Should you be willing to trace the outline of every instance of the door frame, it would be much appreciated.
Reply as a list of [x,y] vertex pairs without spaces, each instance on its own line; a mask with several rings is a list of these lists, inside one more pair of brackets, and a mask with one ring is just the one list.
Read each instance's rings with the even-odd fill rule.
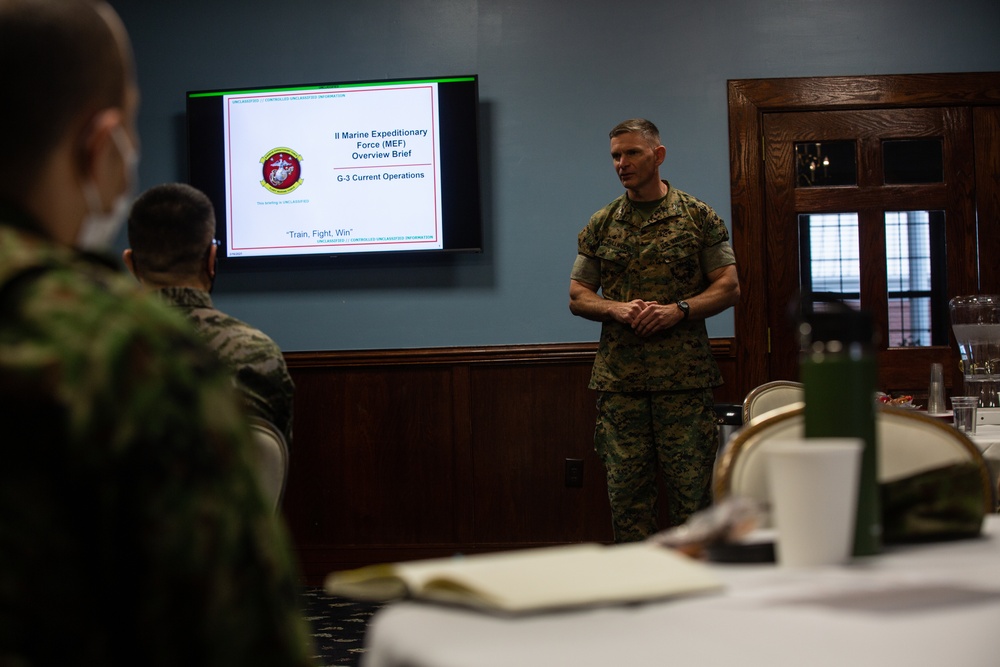
[[736,381],[740,395],[769,380],[768,373],[768,349],[765,236],[763,115],[768,112],[951,106],[985,107],[975,111],[976,154],[968,162],[976,168],[976,203],[979,221],[980,291],[1000,291],[1000,270],[984,258],[1000,258],[1000,193],[995,181],[1000,167],[1000,72],[976,73],[853,76],[728,80],[731,197],[733,241],[741,288],[740,300],[735,310]]

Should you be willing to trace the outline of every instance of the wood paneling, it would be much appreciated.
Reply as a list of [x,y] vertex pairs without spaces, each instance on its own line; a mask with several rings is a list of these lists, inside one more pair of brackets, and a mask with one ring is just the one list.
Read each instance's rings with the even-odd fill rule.
[[[297,388],[290,473],[283,509],[306,580],[316,584],[329,571],[372,563],[579,541],[610,541],[611,535],[604,471],[592,448],[596,394],[586,388],[597,344],[568,344],[359,352],[287,353],[286,359]],[[733,377],[735,362],[732,339],[715,339],[712,346],[727,381]],[[584,460],[584,484],[579,489],[565,486],[565,459]],[[716,392],[719,402],[739,402],[743,396],[733,399],[729,385]]]
[[[476,518],[474,538],[477,543],[503,543],[513,541],[540,543],[554,541],[611,540],[610,515],[603,485],[603,470],[593,448],[593,436],[596,413],[594,392],[586,388],[590,370],[590,363],[571,366],[487,366],[473,369],[472,392],[473,436],[472,441]],[[567,458],[584,460],[584,484],[582,488],[566,488],[565,483],[565,462]]]

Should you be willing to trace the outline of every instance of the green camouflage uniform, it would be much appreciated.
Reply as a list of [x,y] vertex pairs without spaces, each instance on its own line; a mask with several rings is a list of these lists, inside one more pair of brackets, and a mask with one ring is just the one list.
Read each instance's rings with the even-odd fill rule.
[[168,287],[156,292],[169,303],[182,311],[194,324],[208,344],[231,370],[248,414],[258,416],[275,424],[285,435],[287,442],[291,445],[294,384],[287,370],[281,350],[274,341],[262,332],[235,318],[215,309],[208,292],[184,287]]
[[[664,471],[671,525],[682,523],[693,512],[709,504],[711,474],[717,443],[712,388],[723,382],[712,354],[704,320],[685,320],[666,331],[647,337],[636,336],[630,327],[614,321],[604,322],[589,387],[598,391],[598,420],[595,435],[596,450],[606,465],[616,541],[637,541],[656,531],[657,465]],[[708,288],[707,273],[734,262],[725,224],[708,205],[668,185],[668,194],[646,221],[624,194],[594,215],[578,237],[579,258],[571,277],[600,289],[605,298],[625,302],[637,299],[667,304],[695,296]]]
[[31,221],[0,206],[0,398],[2,463],[0,467],[0,665],[212,665],[237,667],[312,664],[308,626],[298,610],[297,579],[285,529],[264,503],[251,469],[249,432],[227,375],[177,313],[138,292],[132,282],[106,265],[35,235]]

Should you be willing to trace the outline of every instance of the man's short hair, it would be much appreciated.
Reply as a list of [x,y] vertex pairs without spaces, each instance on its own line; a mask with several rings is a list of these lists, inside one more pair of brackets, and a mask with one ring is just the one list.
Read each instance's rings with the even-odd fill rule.
[[37,174],[30,162],[47,159],[57,144],[71,128],[74,121],[105,108],[124,106],[127,75],[123,53],[114,33],[97,8],[98,3],[88,0],[0,0],[0,90],[4,90],[4,102],[0,107],[0,129],[5,157],[0,163],[0,195],[18,202]]
[[138,275],[155,278],[166,276],[187,277],[200,275],[215,231],[215,219],[214,208],[210,200],[202,191],[184,183],[169,183],[152,187],[140,195],[132,206],[128,222],[128,237]]
[[609,139],[618,135],[628,133],[635,133],[639,134],[653,147],[661,145],[661,140],[659,131],[656,125],[646,119],[637,118],[624,121],[615,126],[609,133]]

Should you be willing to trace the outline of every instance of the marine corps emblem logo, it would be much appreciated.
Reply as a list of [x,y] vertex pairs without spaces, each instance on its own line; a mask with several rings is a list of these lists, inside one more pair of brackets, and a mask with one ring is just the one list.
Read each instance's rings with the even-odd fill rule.
[[263,164],[261,185],[273,193],[278,194],[286,194],[293,191],[302,184],[301,171],[302,156],[287,147],[279,147],[270,151],[259,160]]

